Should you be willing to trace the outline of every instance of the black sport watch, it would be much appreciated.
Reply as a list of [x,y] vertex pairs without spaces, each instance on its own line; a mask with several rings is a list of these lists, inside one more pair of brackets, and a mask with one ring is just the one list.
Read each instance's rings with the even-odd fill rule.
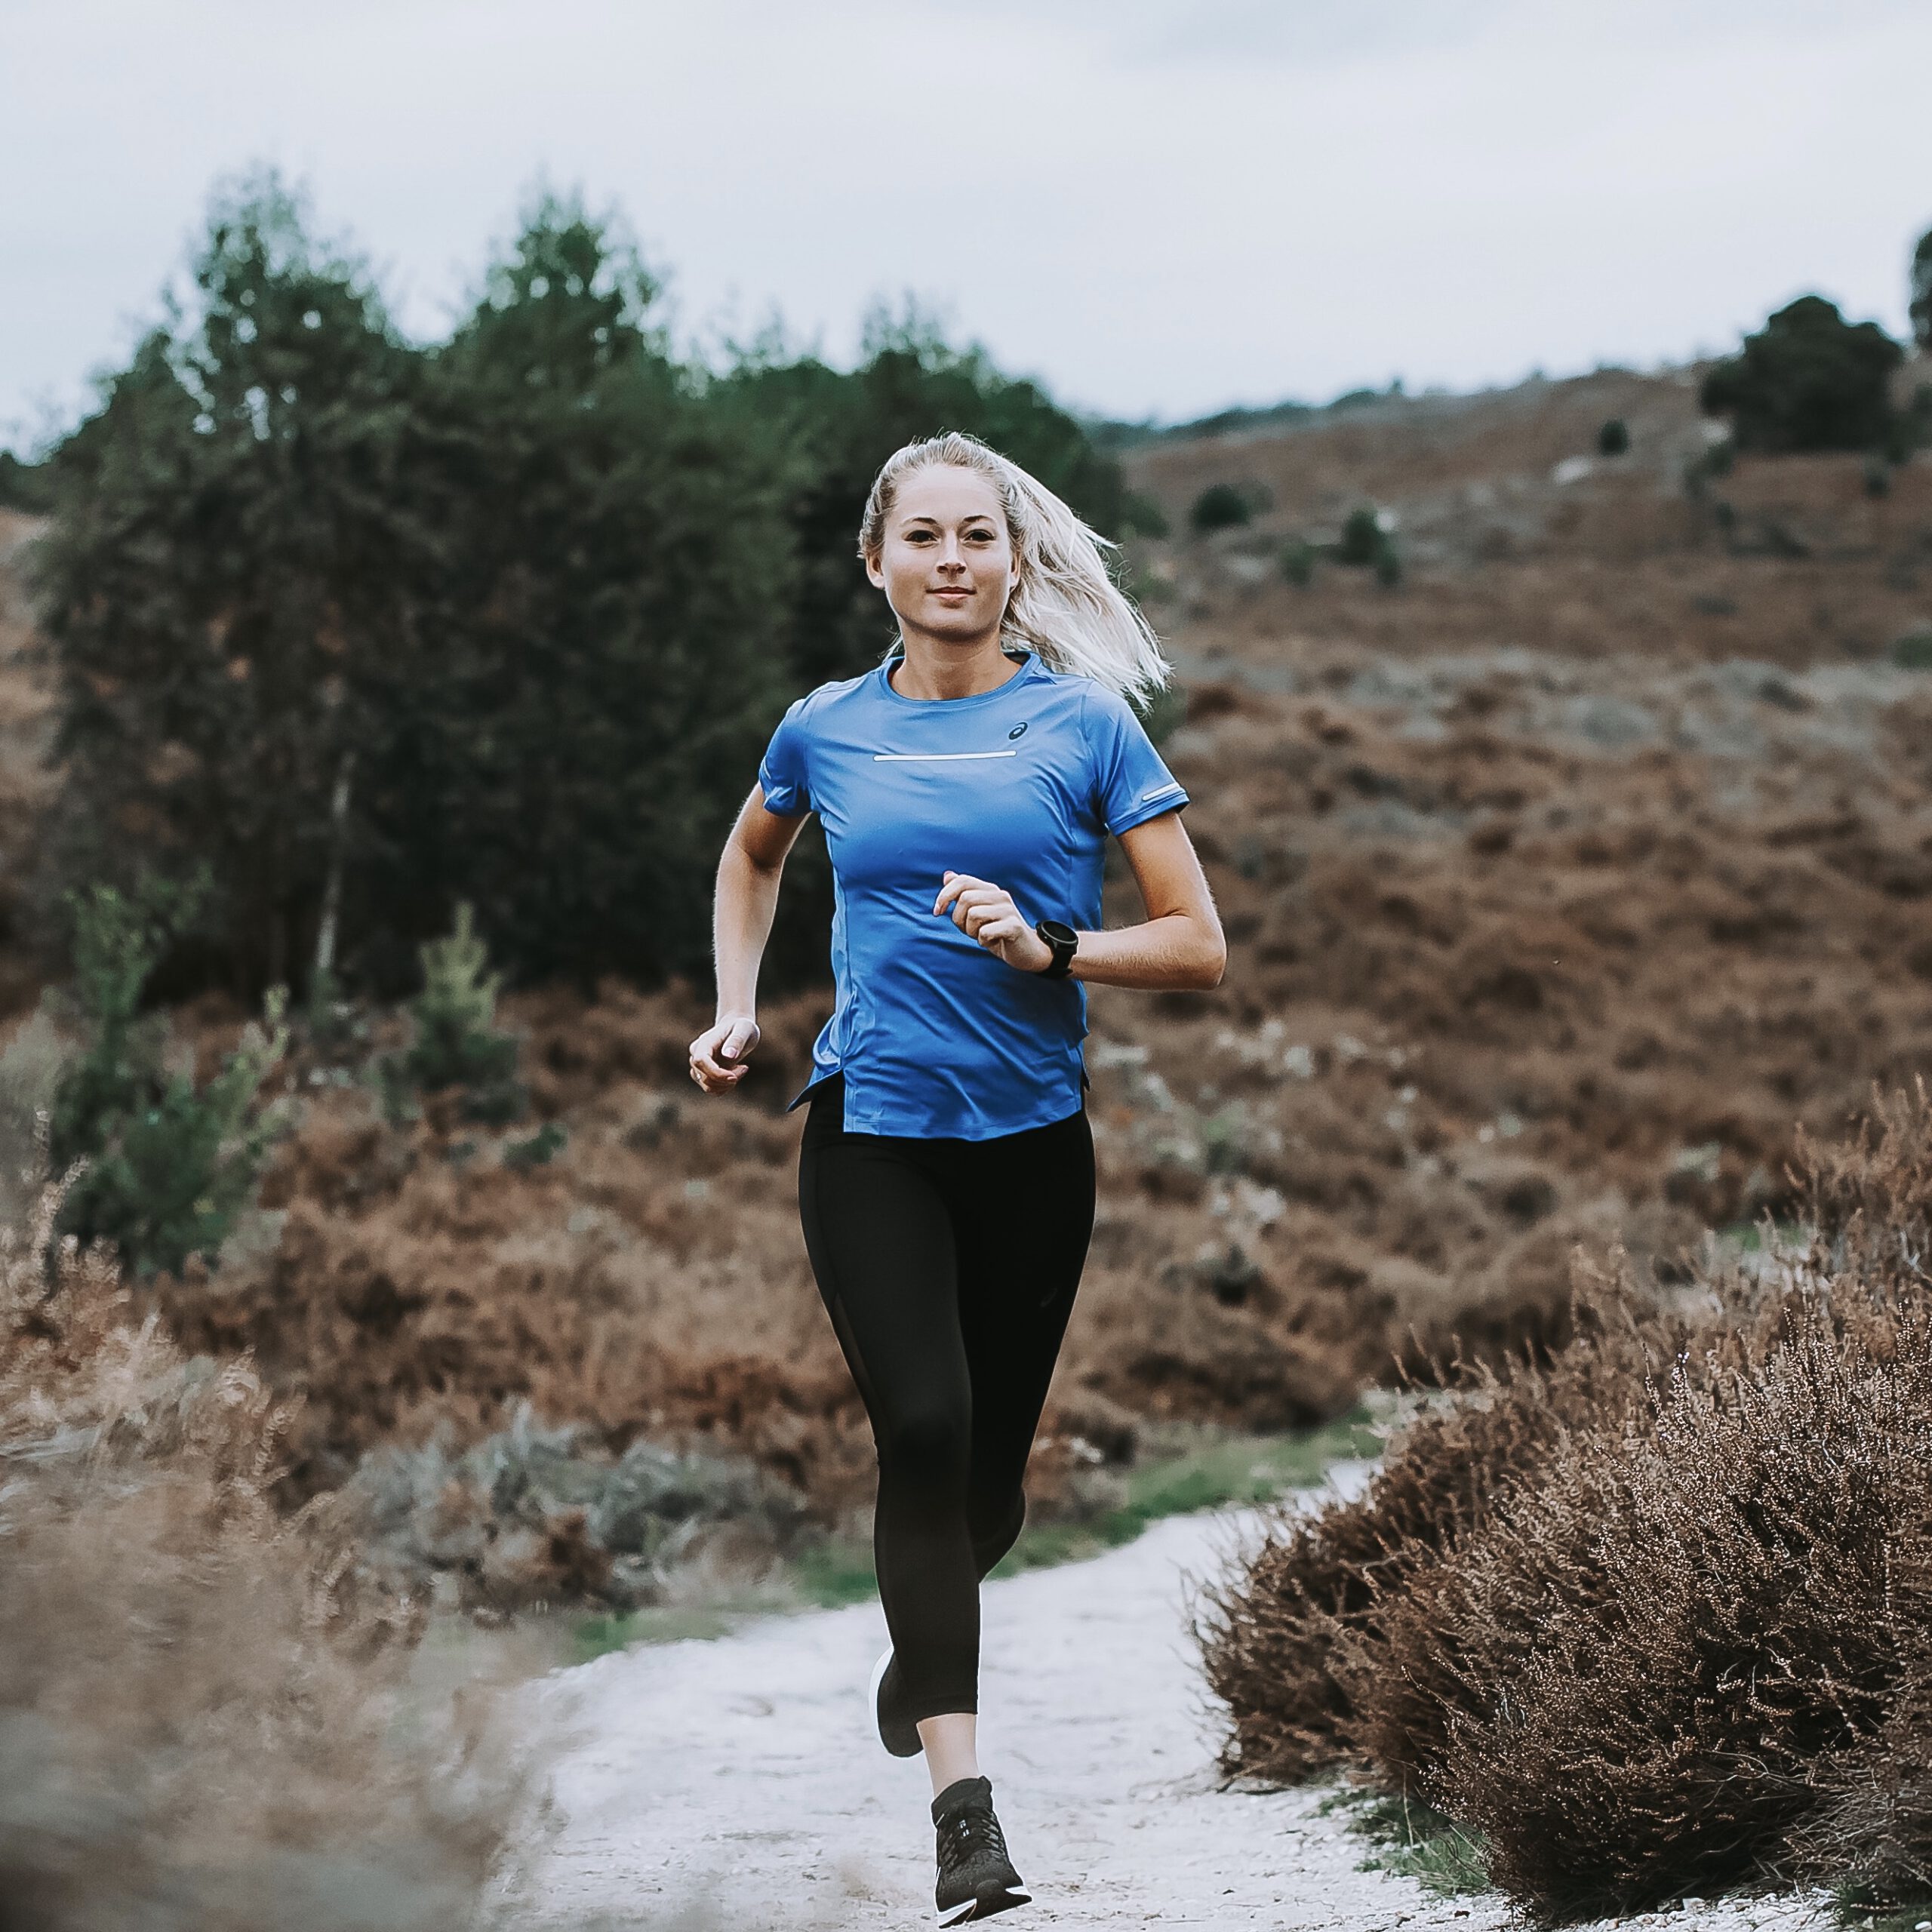
[[1043,919],[1037,922],[1035,929],[1037,935],[1052,948],[1053,958],[1041,971],[1041,977],[1049,980],[1067,977],[1078,943],[1077,931],[1065,923],[1053,919]]

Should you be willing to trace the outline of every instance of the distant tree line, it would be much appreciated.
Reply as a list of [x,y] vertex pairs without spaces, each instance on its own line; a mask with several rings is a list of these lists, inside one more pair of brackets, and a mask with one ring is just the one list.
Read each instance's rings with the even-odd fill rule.
[[[316,238],[302,202],[270,171],[217,192],[192,264],[192,289],[100,389],[98,408],[42,461],[11,478],[54,518],[32,563],[42,627],[57,677],[60,787],[43,838],[37,903],[51,918],[74,886],[205,871],[213,884],[156,983],[168,990],[218,980],[246,994],[287,982],[302,996],[318,964],[384,995],[414,985],[419,947],[466,902],[509,979],[709,974],[711,875],[770,730],[793,696],[875,663],[892,636],[890,616],[852,554],[863,498],[880,461],[901,441],[947,427],[977,432],[1038,475],[1104,532],[1120,528],[1125,502],[1118,464],[1049,398],[918,319],[875,316],[851,372],[764,342],[712,367],[678,358],[657,320],[659,285],[614,226],[571,199],[537,196],[446,341],[406,340],[363,262]],[[768,955],[770,984],[821,974],[829,884],[820,844],[805,840]]]

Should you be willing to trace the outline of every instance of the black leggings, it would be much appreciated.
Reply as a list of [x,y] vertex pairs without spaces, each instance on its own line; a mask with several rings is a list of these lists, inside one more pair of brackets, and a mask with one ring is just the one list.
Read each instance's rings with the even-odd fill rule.
[[910,1717],[977,1710],[978,1583],[1016,1541],[1025,1515],[1024,1469],[1091,1237],[1096,1193],[1092,1137],[1084,1109],[1049,1124],[987,1140],[899,1137],[844,1130],[843,1077],[836,1075],[814,1091],[801,1140],[798,1194],[804,1242],[820,1290],[871,1422],[879,1466],[873,1542],[879,1592]]

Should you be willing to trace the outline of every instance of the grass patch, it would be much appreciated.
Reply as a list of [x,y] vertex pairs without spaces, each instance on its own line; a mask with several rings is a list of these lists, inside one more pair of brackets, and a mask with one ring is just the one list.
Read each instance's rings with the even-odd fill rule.
[[[1744,1253],[1754,1254],[1765,1251],[1763,1225],[1761,1221],[1738,1221],[1716,1230],[1719,1239]],[[1784,1250],[1804,1247],[1812,1231],[1804,1223],[1792,1220],[1772,1222],[1772,1243],[1776,1249]]]
[[[1120,1500],[1084,1518],[1031,1524],[992,1575],[998,1578],[1097,1555],[1133,1541],[1150,1523],[1164,1517],[1213,1508],[1263,1503],[1289,1490],[1316,1484],[1334,1463],[1380,1454],[1380,1412],[1364,1404],[1321,1428],[1291,1435],[1216,1435],[1196,1427],[1168,1429],[1155,1439],[1168,1447],[1119,1476]],[[742,1599],[577,1617],[568,1626],[568,1662],[578,1663],[634,1644],[724,1636],[748,1616],[782,1607],[839,1608],[877,1595],[870,1541],[832,1537],[808,1546],[791,1561],[783,1585]]]
[[1049,1521],[1027,1526],[1014,1547],[991,1574],[997,1578],[1098,1555],[1134,1541],[1149,1524],[1163,1518],[1208,1509],[1266,1503],[1288,1490],[1318,1484],[1329,1466],[1340,1460],[1375,1456],[1381,1448],[1375,1420],[1367,1406],[1359,1405],[1349,1414],[1318,1429],[1294,1435],[1228,1437],[1149,1461],[1124,1474],[1125,1496],[1118,1504],[1084,1521]]
[[1835,1887],[1832,1896],[1834,1914],[1839,1924],[1857,1932],[1918,1932],[1932,1924],[1932,1895],[1909,1900],[1878,1897],[1869,1887],[1853,1882]]
[[866,1600],[877,1594],[876,1577],[869,1544],[832,1539],[802,1553],[792,1566],[794,1581],[806,1602],[816,1607],[838,1607]]
[[1493,1890],[1482,1840],[1420,1800],[1355,1787],[1343,1787],[1326,1797],[1317,1809],[1321,1816],[1341,1816],[1348,1829],[1367,1841],[1373,1849],[1357,1869],[1381,1871],[1415,1880],[1435,1897],[1448,1898]]
[[582,1663],[638,1643],[663,1643],[693,1639],[711,1639],[728,1635],[740,1620],[755,1607],[726,1605],[648,1607],[624,1612],[590,1616],[573,1620],[570,1630],[570,1663]]

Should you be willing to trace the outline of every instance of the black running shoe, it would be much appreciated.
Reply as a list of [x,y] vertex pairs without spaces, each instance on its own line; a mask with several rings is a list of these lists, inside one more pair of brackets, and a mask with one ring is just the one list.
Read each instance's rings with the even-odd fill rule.
[[889,1647],[873,1666],[868,1697],[883,1747],[896,1757],[907,1758],[918,1755],[923,1748],[915,1721],[904,1714],[900,1700],[899,1675],[894,1667],[894,1651]]
[[981,1777],[955,1781],[934,1799],[931,1809],[936,1829],[937,1875],[935,1894],[937,1923],[946,1927],[986,1918],[1030,1900],[1030,1895],[1010,1861],[999,1823],[992,1809],[990,1781]]

